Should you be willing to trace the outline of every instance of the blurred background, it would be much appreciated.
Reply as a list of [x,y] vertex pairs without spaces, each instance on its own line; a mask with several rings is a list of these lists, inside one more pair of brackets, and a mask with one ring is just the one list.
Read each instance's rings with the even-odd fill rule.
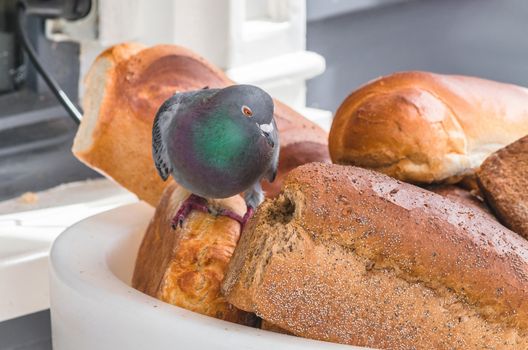
[[456,0],[376,1],[329,1],[307,0],[307,48],[323,55],[326,61],[326,69],[324,73],[308,82],[307,98],[309,106],[335,111],[343,99],[353,90],[370,80],[396,71],[423,70],[447,74],[462,74],[528,86],[528,43],[525,38],[528,28],[528,2],[521,0]]
[[[25,14],[23,28],[44,67],[73,101],[80,105],[83,91],[82,79],[94,58],[105,48],[123,41],[136,41],[151,45],[162,43],[178,44],[193,49],[224,70],[235,81],[259,85],[326,129],[330,127],[332,115],[342,100],[352,91],[370,80],[396,71],[423,70],[441,73],[471,75],[528,86],[528,2],[523,0],[162,0],[155,1],[142,0],[27,0],[26,5],[34,14]],[[101,177],[72,157],[70,150],[77,126],[58,102],[29,59],[17,31],[17,0],[0,0],[0,203],[0,230],[0,349],[51,349],[47,297],[46,253],[53,239],[69,221],[31,227],[31,235],[20,239],[23,220],[34,220],[19,200],[31,203],[40,197],[41,208],[57,206],[67,197],[69,201],[87,202],[99,195],[116,196],[115,205],[131,199],[106,183],[96,188],[79,186],[50,196],[33,197],[32,193],[63,184]],[[104,206],[91,205],[89,210],[76,209],[72,219],[81,218],[108,204]],[[20,255],[41,265],[15,265]],[[47,231],[35,239],[35,227]],[[20,275],[28,274],[27,280],[20,283]]]

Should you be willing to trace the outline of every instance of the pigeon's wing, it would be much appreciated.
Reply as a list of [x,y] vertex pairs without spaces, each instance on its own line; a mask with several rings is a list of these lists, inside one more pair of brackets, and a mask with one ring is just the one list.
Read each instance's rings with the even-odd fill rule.
[[275,146],[273,154],[271,163],[266,174],[266,178],[269,182],[273,182],[275,180],[277,173],[278,169],[279,157],[280,147],[280,143],[278,135],[277,127],[274,118],[272,122],[273,128],[273,139],[275,142]]
[[153,125],[152,134],[152,149],[154,162],[159,175],[165,181],[173,170],[166,146],[167,139],[167,135],[171,121],[179,115],[186,109],[195,102],[203,101],[204,98],[208,98],[216,93],[219,89],[204,89],[196,91],[177,93],[163,103],[156,114]]
[[[164,103],[158,111],[154,120],[152,132],[152,145],[153,157],[157,171],[161,178],[165,181],[168,177],[172,170],[170,161],[165,144],[164,135],[169,126],[173,109],[168,107],[167,103],[175,98],[174,97]],[[176,106],[177,109],[180,106]]]

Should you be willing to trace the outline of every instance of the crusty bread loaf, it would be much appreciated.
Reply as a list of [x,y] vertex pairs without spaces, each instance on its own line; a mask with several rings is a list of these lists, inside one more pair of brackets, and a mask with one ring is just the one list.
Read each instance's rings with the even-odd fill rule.
[[528,239],[528,135],[493,154],[485,160],[477,174],[478,183],[487,201],[495,213],[506,226]]
[[[157,174],[152,157],[151,145],[152,125],[155,114],[162,102],[176,92],[198,89],[208,86],[212,88],[222,87],[233,84],[222,71],[188,49],[171,45],[164,45],[147,48],[136,44],[121,44],[108,49],[97,58],[86,76],[86,88],[83,100],[84,116],[73,145],[73,152],[82,161],[113,179],[152,205],[156,205],[163,190],[166,185]],[[281,147],[277,183],[272,188],[265,182],[263,188],[273,194],[279,190],[284,171],[309,161],[329,161],[327,146],[327,134],[320,128],[275,99],[275,116],[280,136]]]
[[[253,326],[258,319],[252,314],[239,310],[226,302],[219,292],[224,273],[240,235],[240,223],[224,216],[216,217],[207,213],[192,211],[186,219],[182,228],[172,229],[171,221],[183,200],[190,194],[172,181],[164,192],[159,205],[144,237],[138,253],[132,283],[132,287],[161,300],[203,314],[225,320]],[[240,196],[212,202],[214,206],[230,209],[242,216],[246,209],[245,203]]]
[[491,218],[495,219],[488,206],[484,203],[483,199],[473,194],[469,191],[456,185],[433,185],[426,188],[428,190],[443,196],[451,200],[484,212],[490,216]]
[[239,308],[251,312],[298,336],[383,349],[528,349],[528,242],[480,212],[433,193],[375,172],[351,166],[327,165],[314,163],[299,167],[288,174],[281,195],[262,204],[244,232],[229,265],[222,289],[228,301]]
[[265,320],[261,320],[261,323],[260,327],[261,329],[277,333],[292,335],[291,333],[269,322]]
[[404,181],[416,183],[457,182],[462,176],[473,173],[487,156],[528,133],[528,89],[522,87],[470,77],[443,75],[424,72],[403,72],[380,78],[367,84],[348,96],[338,109],[330,133],[329,143],[331,156],[334,163],[355,165],[380,171]]

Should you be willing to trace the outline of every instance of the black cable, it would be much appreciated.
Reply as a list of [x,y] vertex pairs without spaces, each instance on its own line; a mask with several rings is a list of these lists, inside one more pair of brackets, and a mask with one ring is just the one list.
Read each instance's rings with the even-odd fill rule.
[[69,98],[65,92],[61,89],[59,85],[49,74],[41,64],[25,30],[26,26],[26,12],[23,4],[19,3],[17,6],[17,32],[22,41],[23,46],[35,68],[43,78],[53,93],[72,119],[78,125],[82,118],[82,112]]

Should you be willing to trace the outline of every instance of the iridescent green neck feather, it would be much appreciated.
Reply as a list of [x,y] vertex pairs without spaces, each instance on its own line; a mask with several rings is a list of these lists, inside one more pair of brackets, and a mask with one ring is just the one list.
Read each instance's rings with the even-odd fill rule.
[[204,118],[194,125],[192,139],[195,153],[196,151],[197,160],[206,164],[219,170],[228,170],[240,162],[240,157],[249,145],[249,139],[244,133],[243,127],[230,117],[219,111],[209,118]]

